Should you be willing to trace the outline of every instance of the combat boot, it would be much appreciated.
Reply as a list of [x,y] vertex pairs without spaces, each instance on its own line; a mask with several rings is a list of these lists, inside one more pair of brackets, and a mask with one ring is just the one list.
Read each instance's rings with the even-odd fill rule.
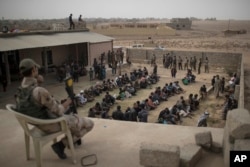
[[58,156],[60,159],[66,159],[67,157],[67,156],[64,152],[65,147],[63,143],[62,142],[61,140],[60,142],[58,142],[54,144],[51,146],[53,150]]

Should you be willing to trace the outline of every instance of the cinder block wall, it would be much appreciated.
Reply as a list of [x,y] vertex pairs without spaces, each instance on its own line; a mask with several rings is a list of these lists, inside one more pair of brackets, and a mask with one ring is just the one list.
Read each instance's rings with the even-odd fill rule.
[[215,67],[219,67],[230,68],[235,71],[235,72],[240,71],[241,62],[242,58],[242,54],[240,53],[230,53],[220,52],[192,51],[184,51],[164,50],[165,51],[158,50],[138,49],[128,49],[127,52],[127,56],[129,56],[132,63],[134,62],[138,63],[140,62],[144,62],[144,60],[149,60],[152,58],[153,54],[155,54],[157,61],[158,64],[162,64],[163,56],[165,54],[169,53],[170,55],[174,55],[178,58],[179,56],[184,60],[187,56],[190,60],[190,56],[191,57],[197,56],[196,57],[198,61],[201,57],[204,61],[205,57],[208,57],[209,63],[209,65]]

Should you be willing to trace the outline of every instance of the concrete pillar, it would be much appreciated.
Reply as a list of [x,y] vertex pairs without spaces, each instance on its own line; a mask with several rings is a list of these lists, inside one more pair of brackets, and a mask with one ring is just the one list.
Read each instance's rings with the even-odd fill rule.
[[79,62],[79,55],[78,44],[75,44],[75,48],[76,56],[76,61],[78,65]]
[[[224,163],[225,167],[229,167],[230,157],[230,151],[236,150],[237,147],[237,151],[241,151],[242,150],[239,149],[243,147],[238,147],[234,145],[238,143],[235,141],[238,140],[249,140],[250,133],[249,128],[250,130],[250,113],[248,110],[241,108],[240,108],[228,112],[226,124],[224,130],[223,143],[223,147]],[[243,150],[245,148],[241,149]]]
[[10,72],[8,59],[8,55],[5,51],[4,55],[4,59],[5,65],[6,76],[8,84],[11,84],[11,81]]
[[48,72],[48,62],[47,58],[48,58],[47,52],[47,48],[44,48],[43,54],[44,66],[45,74],[49,73]]
[[239,101],[240,89],[240,85],[236,85],[235,88],[234,94],[234,98],[238,101]]

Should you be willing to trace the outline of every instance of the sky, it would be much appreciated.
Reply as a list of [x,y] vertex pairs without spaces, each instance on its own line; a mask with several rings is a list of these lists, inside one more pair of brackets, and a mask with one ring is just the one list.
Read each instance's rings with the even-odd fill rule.
[[194,17],[203,19],[215,17],[218,20],[238,19],[243,20],[250,20],[250,0],[0,0],[0,19],[59,19],[68,17],[71,12],[73,14],[73,18],[77,19],[80,14],[85,18],[170,18],[168,19],[179,17],[185,18],[186,17]]

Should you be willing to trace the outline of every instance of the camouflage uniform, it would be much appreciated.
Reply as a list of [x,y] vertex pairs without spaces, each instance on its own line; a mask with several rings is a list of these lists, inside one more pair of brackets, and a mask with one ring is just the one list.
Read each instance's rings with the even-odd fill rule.
[[[74,114],[75,115],[66,115],[64,114],[65,110],[66,110],[62,104],[61,104],[56,100],[54,98],[46,89],[38,86],[37,84],[37,80],[34,78],[28,77],[24,77],[24,78],[21,84],[21,89],[32,87],[35,87],[32,91],[32,95],[31,95],[37,105],[44,109],[44,107],[48,110],[39,110],[41,111],[48,112],[48,119],[52,119],[57,117],[61,117],[61,116],[65,117],[68,125],[72,134],[73,140],[75,142],[85,135],[88,132],[93,128],[94,124],[92,120],[85,118],[79,118],[79,116]],[[51,124],[49,125],[43,125],[39,126],[39,128],[47,133],[52,133],[60,130],[60,128],[59,124]],[[67,138],[63,138],[62,141],[66,146],[68,145]],[[19,104],[18,103],[20,103],[21,99],[17,99],[17,107]]]

